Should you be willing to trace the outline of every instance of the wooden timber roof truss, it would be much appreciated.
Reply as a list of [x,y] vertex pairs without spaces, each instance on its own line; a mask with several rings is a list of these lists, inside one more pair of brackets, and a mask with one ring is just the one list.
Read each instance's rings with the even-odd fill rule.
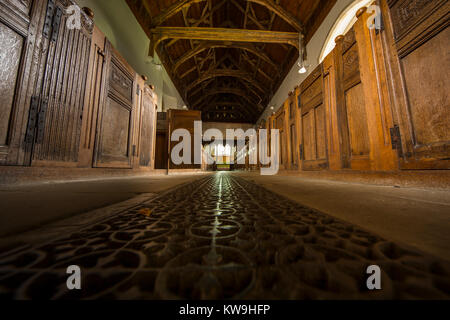
[[255,123],[298,58],[300,35],[304,36],[306,43],[310,39],[337,0],[126,0],[131,9],[150,39],[150,56],[157,52],[175,85],[191,109],[201,110],[205,121],[245,122]]

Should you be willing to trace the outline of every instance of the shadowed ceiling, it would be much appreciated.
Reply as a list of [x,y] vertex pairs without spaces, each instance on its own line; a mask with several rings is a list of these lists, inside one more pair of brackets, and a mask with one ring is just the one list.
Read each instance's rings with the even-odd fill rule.
[[149,56],[157,52],[169,75],[190,109],[201,110],[204,121],[255,123],[292,67],[299,57],[299,39],[302,34],[307,44],[337,0],[126,0],[137,19],[151,40]]

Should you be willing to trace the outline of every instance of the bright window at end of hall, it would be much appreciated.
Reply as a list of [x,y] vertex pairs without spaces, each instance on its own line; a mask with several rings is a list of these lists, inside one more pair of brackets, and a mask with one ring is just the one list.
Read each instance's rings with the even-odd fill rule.
[[219,145],[218,147],[218,151],[217,155],[220,156],[224,156],[228,157],[231,156],[231,146],[227,144],[228,145],[222,146],[224,145]]
[[335,39],[340,35],[345,35],[351,28],[357,20],[356,15],[357,11],[361,8],[370,6],[375,0],[358,0],[349,5],[341,14],[335,23],[330,31],[323,47],[322,51],[320,55],[320,64],[335,47]]

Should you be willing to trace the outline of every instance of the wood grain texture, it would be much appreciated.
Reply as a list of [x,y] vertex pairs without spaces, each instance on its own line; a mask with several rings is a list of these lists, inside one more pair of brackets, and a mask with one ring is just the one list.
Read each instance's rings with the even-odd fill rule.
[[41,61],[42,81],[39,85],[40,97],[40,109],[38,118],[37,135],[33,152],[33,165],[42,166],[49,162],[54,162],[64,166],[65,162],[69,166],[77,165],[84,103],[91,43],[93,22],[82,13],[81,29],[72,29],[67,27],[67,20],[69,16],[66,10],[74,2],[70,1],[56,0],[53,14],[53,24],[48,39],[44,37],[44,45],[46,54]]
[[301,146],[303,156],[301,160],[303,161],[302,166],[302,170],[322,170],[328,168],[328,150],[327,139],[326,116],[324,103],[324,94],[323,65],[321,64],[308,76],[300,86],[301,95],[300,104],[300,113],[302,129]]
[[[40,51],[38,46],[40,22],[45,7],[43,1],[38,0],[32,1],[9,0],[0,2],[0,71],[1,75],[0,94],[0,165],[30,165],[32,144],[25,142],[33,140],[33,128],[26,130],[29,119],[33,123],[36,118],[36,113],[30,114],[31,104],[35,82],[38,77],[38,63]],[[34,10],[30,11],[33,4]]]
[[[445,0],[434,1],[412,2],[399,1],[381,5],[383,12],[386,17],[386,50],[388,69],[391,75],[389,90],[394,102],[397,115],[396,120],[400,129],[402,142],[402,148],[400,156],[400,168],[405,169],[450,169],[450,144],[449,140],[450,122],[448,113],[449,105],[448,91],[449,51],[450,34],[448,30],[450,5],[449,1]],[[409,15],[408,19],[398,18],[403,11]],[[404,8],[410,8],[414,9],[407,13]]]
[[8,137],[10,124],[14,108],[14,101],[17,82],[19,75],[19,68],[21,60],[24,43],[24,38],[6,25],[0,22],[0,105],[0,145],[5,146],[8,144]]
[[[168,111],[169,133],[168,137],[169,145],[168,155],[169,157],[169,170],[197,169],[201,169],[201,165],[194,164],[195,157],[194,140],[194,121],[201,121],[201,112],[194,110],[176,110],[172,109]],[[191,164],[185,164],[177,165],[173,163],[170,157],[172,150],[179,142],[174,142],[170,141],[171,134],[178,129],[185,129],[189,131],[191,135]]]
[[104,88],[102,91],[101,103],[99,113],[97,133],[94,162],[94,167],[111,168],[132,168],[134,156],[132,152],[136,149],[135,140],[136,110],[135,100],[136,98],[136,74],[133,70],[107,40],[105,50],[106,70],[103,81]]

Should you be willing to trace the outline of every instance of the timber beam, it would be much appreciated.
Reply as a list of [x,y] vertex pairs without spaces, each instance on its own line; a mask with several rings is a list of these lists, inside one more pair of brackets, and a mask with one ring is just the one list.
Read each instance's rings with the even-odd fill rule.
[[149,55],[153,56],[156,49],[160,42],[169,39],[202,40],[217,41],[263,43],[288,44],[298,49],[300,46],[300,34],[296,32],[285,32],[261,30],[233,29],[227,28],[212,28],[190,27],[156,27],[150,31],[151,42]]

